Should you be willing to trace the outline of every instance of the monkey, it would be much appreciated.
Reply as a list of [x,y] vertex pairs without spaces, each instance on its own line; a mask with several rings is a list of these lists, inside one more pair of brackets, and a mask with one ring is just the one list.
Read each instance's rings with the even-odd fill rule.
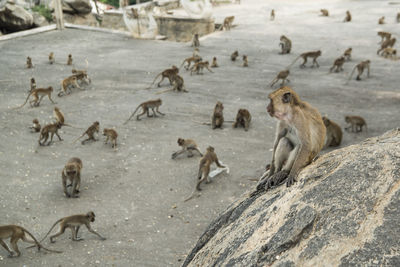
[[215,151],[214,147],[210,146],[209,146],[206,151],[206,152],[202,157],[199,164],[199,168],[198,175],[197,174],[198,180],[195,189],[192,193],[188,198],[184,200],[185,202],[193,198],[195,194],[196,190],[201,191],[200,185],[205,179],[207,184],[211,182],[208,177],[210,170],[210,165],[215,162],[217,166],[221,168],[225,168],[225,166],[220,163],[215,152]]
[[32,126],[28,127],[30,128],[32,133],[35,133],[40,132],[41,128],[41,126],[38,120],[39,119],[33,119],[32,124],[33,122]]
[[36,90],[36,82],[34,77],[33,76],[30,80],[30,91],[28,92],[32,92],[35,88]]
[[211,68],[216,68],[220,66],[217,64],[217,58],[215,57],[213,57],[212,64],[211,63]]
[[291,40],[284,35],[283,34],[280,38],[280,42],[281,41],[279,45],[281,46],[281,50],[283,50],[279,53],[281,54],[289,54],[291,50],[292,46],[292,44]]
[[322,14],[320,15],[323,16],[329,16],[329,13],[327,9],[322,9],[320,10]]
[[179,73],[179,69],[174,65],[173,64],[172,68],[164,70],[164,71],[158,74],[155,78],[153,82],[147,89],[150,89],[151,87],[155,82],[160,75],[162,76],[162,78],[160,82],[158,83],[158,87],[160,87],[161,82],[165,79],[163,78],[168,78],[171,86],[172,84],[172,75],[178,74]]
[[[29,97],[32,95],[34,99],[30,101],[29,102],[30,106],[33,107],[38,107],[43,97],[47,95],[50,100],[53,104],[57,104],[51,98],[51,94],[53,91],[53,87],[49,86],[48,88],[37,88],[31,91],[28,95],[24,104],[15,108],[16,109],[22,108],[28,101]],[[33,106],[32,104],[33,102]]]
[[195,33],[193,37],[191,46],[193,47],[197,47],[196,48],[200,46],[199,35],[198,33]]
[[275,11],[276,10],[272,9],[270,15],[270,20],[273,21],[274,21],[275,17]]
[[75,75],[71,75],[73,76],[70,76],[61,81],[61,90],[58,94],[59,97],[63,96],[68,95],[72,92],[71,91],[70,87],[73,86],[71,87],[82,89],[77,82],[77,76]]
[[157,94],[161,94],[170,91],[185,92],[189,92],[185,89],[184,82],[184,81],[182,77],[178,74],[174,75],[172,79],[173,79],[173,88],[169,89],[159,92],[155,93]]
[[308,57],[313,58],[313,63],[312,67],[316,64],[318,68],[319,66],[319,65],[316,59],[322,54],[320,50],[316,50],[318,51],[312,51],[303,53],[299,56],[290,64],[288,68],[292,66],[299,58],[303,58],[304,61],[303,62],[300,66],[302,68],[304,68],[306,63],[307,63],[307,59]]
[[103,136],[106,136],[106,139],[105,144],[107,144],[110,139],[111,144],[114,149],[117,145],[117,140],[118,134],[114,129],[108,128],[104,128],[103,131]]
[[199,56],[199,48],[196,47],[196,49],[195,47],[192,55],[193,57],[198,56]]
[[199,149],[195,141],[191,139],[188,139],[178,138],[177,142],[179,146],[183,147],[182,148],[181,150],[174,152],[171,156],[172,159],[174,159],[179,155],[187,151],[188,153],[188,157],[192,157],[194,156],[193,153],[194,150],[198,152],[201,157],[203,157],[203,155]]
[[28,55],[26,62],[26,67],[29,68],[33,68],[33,65],[32,60]]
[[[156,112],[164,116],[165,114],[160,112],[159,109],[159,108],[162,104],[162,100],[160,99],[155,99],[157,100],[152,100],[144,102],[139,105],[128,119],[124,124],[126,124],[134,115],[138,110],[140,108],[142,108],[143,112],[137,115],[137,120],[141,120],[140,117],[146,113],[147,113],[147,117],[153,117],[151,116],[157,117]],[[150,108],[153,112],[153,115],[150,115],[149,112]]]
[[88,85],[89,84],[91,83],[91,80],[89,76],[88,75],[86,70],[80,70],[72,69],[72,73],[74,77],[75,76],[77,81],[84,82]]
[[89,137],[80,143],[83,145],[88,141],[92,140],[93,141],[97,141],[97,139],[95,137],[95,133],[99,133],[99,122],[97,121],[95,121],[81,136],[76,139],[75,139],[73,143],[74,143],[81,138],[86,134]]
[[[54,134],[56,134],[60,141],[63,141],[63,139],[59,136],[58,131],[58,129],[60,129],[62,125],[62,124],[58,122],[56,123],[49,124],[43,127],[40,133],[39,139],[38,142],[40,146],[44,146],[47,140],[48,140],[49,134],[50,132],[51,136],[50,141],[46,144],[49,145],[52,143]],[[42,143],[41,141],[44,139],[44,140]]]
[[349,10],[347,10],[346,13],[346,17],[345,17],[343,22],[350,22],[352,20],[352,16]]
[[381,44],[386,40],[389,40],[391,37],[391,33],[382,31],[380,31],[376,34],[381,37],[381,41],[378,43]]
[[324,116],[325,117],[322,117],[323,122],[326,128],[326,136],[324,148],[331,146],[335,147],[340,146],[342,139],[343,134],[340,126],[331,120]]
[[[22,227],[17,225],[4,225],[0,226],[0,245],[1,245],[6,249],[9,254],[8,257],[19,257],[21,254],[17,245],[17,242],[21,239],[25,242],[30,243],[35,245],[33,247],[37,246],[39,252],[40,248],[46,251],[57,253],[62,253],[62,251],[51,250],[44,247],[29,231]],[[10,238],[10,243],[12,248],[16,253],[16,255],[14,256],[14,252],[9,249],[9,248],[3,240],[8,238]],[[29,235],[32,240],[28,239],[25,234]]]
[[381,55],[386,58],[389,58],[394,59],[396,57],[397,51],[396,49],[391,48],[387,47],[389,48],[385,48],[382,52]]
[[290,72],[287,68],[286,70],[280,71],[276,77],[272,80],[270,84],[271,88],[272,88],[274,84],[280,80],[282,80],[281,86],[284,86],[285,81],[287,80],[289,82],[291,81],[287,78],[290,73]]
[[359,116],[345,116],[345,122],[352,124],[344,129],[347,131],[351,128],[352,132],[360,132],[362,131],[362,127],[365,126],[367,132],[367,125],[364,119],[365,118],[363,118]]
[[367,77],[371,76],[370,75],[370,60],[365,60],[356,65],[353,69],[350,76],[349,75],[348,81],[349,81],[354,73],[354,72],[357,68],[358,74],[355,80],[359,81],[361,80],[360,76],[361,76],[365,68],[367,68]]
[[79,238],[78,237],[78,232],[81,225],[85,225],[89,232],[90,232],[96,235],[102,240],[106,240],[106,238],[105,238],[91,228],[90,223],[95,221],[95,215],[93,211],[90,211],[86,214],[81,214],[64,217],[56,221],[45,236],[40,242],[41,242],[46,239],[46,238],[57,224],[60,223],[60,231],[56,234],[52,236],[50,236],[50,241],[51,243],[55,243],[55,242],[54,238],[58,237],[64,233],[66,228],[70,228],[72,233],[72,241],[80,241],[85,239]]
[[[62,176],[61,174],[62,180],[63,190],[66,197],[71,198],[69,197],[76,198],[80,196],[75,195],[80,192],[79,189],[80,189],[81,179],[80,173],[83,166],[81,159],[77,158],[78,157],[74,157],[70,159],[69,159],[64,168],[62,171]],[[72,184],[68,185],[69,186],[73,185],[72,186],[71,193],[68,193],[67,188],[67,180]]]
[[400,23],[400,12],[398,12],[396,18],[397,23]]
[[343,56],[341,56],[335,60],[332,67],[330,68],[330,72],[332,72],[335,68],[335,72],[339,72],[343,70],[343,65],[345,61],[345,57]]
[[271,117],[278,118],[278,122],[271,163],[268,175],[263,175],[260,179],[255,194],[263,189],[267,190],[271,188],[279,185],[285,181],[288,187],[294,184],[301,169],[311,163],[314,158],[316,157],[323,147],[325,139],[326,131],[322,118],[318,110],[306,102],[301,100],[297,93],[289,87],[282,87],[269,94],[270,102],[267,107],[267,111]]
[[69,53],[67,61],[67,65],[72,65],[73,59],[72,60],[72,55],[70,54]]
[[251,120],[251,116],[250,112],[246,109],[239,109],[236,118],[236,120],[233,125],[233,128],[238,128],[236,127],[240,126],[244,127],[245,131],[248,131],[249,125]]
[[248,62],[247,55],[243,55],[243,67],[248,67]]
[[53,64],[55,62],[54,53],[52,52],[51,51],[48,57],[50,65],[51,64]]
[[378,24],[385,24],[385,20],[384,22],[385,17],[383,15],[380,19],[379,17]]
[[218,30],[224,30],[222,29],[229,30],[230,30],[232,26],[232,24],[235,18],[235,16],[227,16],[229,17],[225,17],[223,23]]
[[352,48],[351,47],[347,49],[346,49],[343,55],[347,61],[350,61],[351,59]]
[[396,38],[393,37],[393,38],[386,40],[381,44],[381,48],[377,50],[377,54],[378,54],[383,50],[386,48],[390,47],[392,48],[396,42]]
[[211,126],[212,124],[212,129],[221,128],[222,130],[223,121],[224,123],[223,111],[224,107],[222,102],[218,101],[217,100],[212,117],[212,121]]
[[195,71],[198,74],[203,74],[203,69],[206,68],[209,72],[213,73],[213,72],[209,67],[209,62],[207,61],[200,61],[202,62],[198,62],[193,65],[190,70],[191,70],[191,76]]
[[238,51],[237,50],[231,54],[231,61],[236,61],[236,59],[239,55]]
[[[180,67],[184,66],[185,69],[188,70],[189,70],[190,67],[192,62],[195,63],[200,62],[202,61],[202,57],[201,57],[197,55],[198,56],[194,56],[184,59],[184,60],[181,65]],[[184,65],[186,62],[187,64],[185,67]],[[177,72],[176,74],[178,74]]]

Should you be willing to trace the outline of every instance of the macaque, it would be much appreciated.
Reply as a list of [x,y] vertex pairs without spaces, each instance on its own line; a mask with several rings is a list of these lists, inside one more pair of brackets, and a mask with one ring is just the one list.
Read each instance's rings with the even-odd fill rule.
[[227,18],[226,16],[223,22],[223,23],[219,29],[219,30],[223,30],[224,29],[226,30],[230,30],[232,26],[233,22],[235,18],[235,16],[228,16]]
[[365,68],[366,70],[367,68],[367,77],[371,76],[370,75],[370,60],[366,60],[361,62],[354,67],[348,80],[349,81],[354,73],[354,72],[357,68],[358,74],[355,80],[359,81],[361,80],[360,76],[361,76]]
[[217,58],[215,57],[213,57],[212,64],[211,63],[211,68],[216,68],[220,66],[217,64]]
[[[15,257],[19,257],[21,254],[18,247],[17,242],[21,239],[25,242],[33,244],[38,248],[38,250],[42,249],[50,252],[61,253],[61,251],[57,251],[48,249],[44,247],[40,243],[29,231],[22,227],[17,225],[4,225],[0,226],[0,245],[4,247],[7,251],[9,253],[9,257]],[[7,239],[10,238],[10,242],[11,246],[16,253],[16,255],[14,256],[14,252],[10,250],[10,249],[7,245],[3,240],[3,239]],[[33,240],[31,240],[26,237],[26,233],[27,235]]]
[[43,241],[50,233],[57,224],[60,223],[60,231],[56,234],[52,236],[50,236],[50,242],[52,243],[56,242],[53,239],[63,234],[64,233],[66,228],[70,228],[72,233],[72,238],[71,236],[72,241],[79,241],[83,240],[82,238],[78,238],[78,232],[81,225],[85,225],[89,232],[90,232],[98,236],[101,240],[105,240],[107,238],[105,238],[96,232],[91,228],[90,223],[95,221],[95,216],[94,212],[91,211],[86,214],[84,214],[74,215],[62,218],[56,221],[42,240]]
[[[57,104],[51,98],[51,94],[53,91],[53,87],[49,86],[48,88],[37,88],[31,91],[28,95],[26,99],[25,103],[20,106],[15,108],[16,109],[22,108],[28,101],[29,97],[32,95],[34,99],[30,101],[29,102],[30,106],[33,107],[38,107],[43,97],[47,95],[50,101],[54,104]],[[32,104],[33,102],[33,106]]]
[[293,65],[299,58],[302,58],[304,60],[302,64],[299,66],[302,68],[304,68],[306,63],[307,63],[307,58],[309,57],[313,59],[313,62],[312,66],[313,68],[316,63],[317,67],[319,67],[319,65],[316,59],[320,56],[321,56],[321,51],[319,50],[315,51],[312,51],[303,53],[294,60],[289,66],[289,67]]
[[190,70],[191,70],[191,76],[193,73],[202,74],[203,74],[203,69],[206,68],[209,72],[213,73],[209,66],[209,62],[207,61],[200,61],[202,62],[198,62],[193,65]]
[[270,19],[272,22],[275,18],[275,11],[276,10],[272,9],[270,15]]
[[247,55],[243,55],[243,67],[248,67],[248,60]]
[[40,132],[41,128],[41,126],[38,120],[39,119],[33,119],[32,124],[33,122],[32,126],[28,127],[30,128],[32,133],[35,133]]
[[105,144],[107,144],[109,140],[112,145],[112,146],[114,149],[117,145],[117,139],[118,135],[116,131],[114,129],[108,128],[104,128],[103,131],[103,136],[106,136],[106,139]]
[[326,128],[326,136],[324,148],[331,146],[335,147],[340,146],[342,139],[343,134],[340,126],[331,120],[324,116],[322,119]]
[[380,31],[376,34],[381,37],[381,40],[379,44],[381,44],[386,40],[390,40],[391,36],[391,33],[382,31]]
[[[157,100],[152,100],[144,102],[139,105],[128,119],[124,124],[126,124],[134,115],[138,110],[140,108],[142,108],[143,112],[137,115],[137,120],[140,120],[140,116],[145,115],[143,114],[147,113],[147,117],[153,117],[151,116],[157,117],[156,112],[160,114],[161,115],[166,115],[158,110],[162,103],[162,100],[160,99],[155,99]],[[150,108],[153,112],[153,115],[150,115],[149,112]]]
[[382,51],[381,55],[386,58],[389,58],[394,59],[396,57],[397,51],[396,49],[392,48],[388,48],[390,47],[386,48]]
[[76,139],[75,139],[73,143],[74,143],[85,135],[89,136],[88,137],[88,138],[82,141],[81,144],[83,145],[88,141],[97,141],[97,139],[95,137],[95,133],[99,133],[99,122],[97,121],[95,121],[81,136]]
[[67,65],[72,65],[73,59],[72,60],[72,55],[70,54],[69,53],[67,61]]
[[75,76],[77,81],[82,82],[80,83],[85,82],[87,85],[91,83],[91,80],[89,76],[88,75],[86,70],[80,70],[72,69],[72,73],[74,77]]
[[[76,198],[80,196],[77,195],[80,191],[81,177],[80,175],[82,167],[83,167],[81,159],[74,157],[70,159],[69,159],[64,168],[62,171],[62,181],[63,189],[64,193],[67,198],[71,198],[69,197]],[[68,186],[72,186],[70,194],[68,191],[67,192],[67,179],[71,184],[68,185]]]
[[212,121],[211,126],[212,124],[212,129],[221,128],[222,130],[223,121],[224,123],[223,111],[224,107],[222,102],[218,101],[217,100],[212,117]]
[[331,66],[330,71],[331,73],[335,68],[335,72],[339,72],[343,70],[343,65],[345,61],[345,57],[343,56],[342,56],[338,58],[334,61],[332,68]]
[[193,57],[198,56],[199,56],[199,48],[196,47],[196,49],[195,47],[192,55]]
[[378,24],[385,24],[385,20],[384,22],[385,17],[383,15],[380,19],[379,17]]
[[[40,133],[40,136],[38,142],[40,146],[44,146],[48,139],[50,133],[51,135],[50,141],[46,144],[49,145],[52,143],[54,134],[56,134],[60,141],[64,141],[62,140],[58,133],[58,129],[60,129],[62,125],[63,124],[56,122],[58,123],[49,124],[43,127]],[[42,142],[40,141],[45,140]]]
[[52,52],[51,51],[48,57],[50,65],[51,64],[53,64],[55,62],[54,53]]
[[329,16],[329,13],[327,9],[322,9],[320,10],[322,14],[320,15],[323,16]]
[[231,61],[236,61],[236,59],[239,55],[238,51],[237,50],[231,54]]
[[381,48],[377,50],[377,54],[378,54],[383,50],[386,48],[391,47],[393,47],[396,42],[396,38],[393,37],[393,38],[386,40],[381,44]]
[[352,20],[352,16],[350,12],[350,11],[347,10],[346,12],[346,16],[343,22],[350,22]]
[[352,48],[351,47],[347,49],[346,49],[343,55],[347,61],[350,61],[351,59]]
[[248,131],[249,125],[251,120],[251,116],[249,111],[246,109],[239,109],[236,118],[236,120],[233,125],[233,128],[237,128],[239,126],[244,127],[245,131]]
[[36,90],[36,82],[34,78],[32,77],[30,80],[30,91],[28,92],[32,92],[35,88]]
[[199,35],[198,33],[195,33],[193,37],[191,46],[193,47],[197,47],[196,48],[200,46]]
[[[190,67],[192,62],[195,63],[200,62],[202,61],[202,57],[201,57],[197,55],[198,56],[193,56],[185,59],[182,63],[180,67],[184,66],[184,67],[187,71]],[[187,63],[187,64],[185,67],[184,64]]]
[[276,117],[279,121],[277,127],[276,136],[274,144],[272,159],[268,175],[263,175],[258,183],[256,192],[269,189],[277,186],[286,181],[287,186],[293,185],[301,169],[311,163],[321,150],[323,148],[326,134],[326,129],[320,114],[317,110],[308,103],[301,100],[295,91],[288,87],[282,87],[269,94],[270,103],[267,107],[267,111],[271,117]]
[[72,92],[70,88],[70,87],[77,88],[81,89],[81,88],[77,82],[77,76],[76,78],[75,74],[64,79],[61,83],[61,90],[58,94],[59,97],[66,95],[68,95]]
[[155,78],[153,82],[147,89],[151,88],[151,87],[155,82],[158,78],[160,76],[162,76],[162,78],[160,82],[158,83],[158,87],[160,87],[161,82],[165,79],[163,78],[168,78],[171,86],[172,84],[172,76],[177,74],[179,73],[179,69],[174,65],[173,64],[172,68],[164,70],[164,71],[158,74]]
[[178,138],[177,142],[180,147],[181,145],[182,149],[181,150],[174,152],[171,156],[172,159],[174,159],[181,154],[187,151],[188,157],[192,157],[194,156],[193,151],[197,151],[201,157],[203,155],[199,149],[195,141],[191,139],[188,139]]
[[172,77],[173,82],[173,88],[169,89],[159,92],[155,93],[157,94],[161,94],[170,91],[185,92],[189,92],[185,89],[184,82],[184,81],[182,77],[178,74],[177,74]]
[[289,54],[291,50],[292,46],[292,44],[291,40],[284,35],[283,34],[280,38],[280,42],[281,41],[279,45],[281,46],[281,50],[283,50],[279,53],[281,54]]
[[347,131],[351,128],[352,132],[361,132],[364,125],[366,129],[367,132],[367,125],[365,121],[362,117],[358,116],[345,116],[345,122],[350,124],[350,126],[345,128],[346,132]]
[[289,82],[291,81],[287,78],[290,73],[290,72],[287,68],[286,70],[280,71],[276,77],[271,81],[270,85],[272,88],[274,84],[280,80],[282,80],[282,82],[280,86],[284,86],[285,81],[287,80]]
[[33,65],[32,60],[28,55],[26,62],[26,67],[29,68],[33,68]]

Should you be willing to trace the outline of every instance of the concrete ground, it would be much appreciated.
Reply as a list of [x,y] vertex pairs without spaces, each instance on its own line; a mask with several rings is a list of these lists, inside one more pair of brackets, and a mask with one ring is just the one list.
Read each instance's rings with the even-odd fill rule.
[[[93,210],[97,216],[93,228],[108,239],[103,242],[83,228],[79,234],[86,240],[72,243],[69,230],[52,245],[47,240],[42,243],[47,247],[64,251],[61,255],[23,249],[26,245],[19,241],[22,257],[9,259],[5,250],[0,247],[0,266],[179,266],[209,223],[237,197],[253,189],[256,183],[248,179],[259,177],[266,163],[270,161],[276,122],[266,113],[267,95],[272,91],[267,84],[302,52],[321,49],[323,54],[318,60],[321,67],[300,69],[298,61],[291,69],[290,84],[303,99],[344,127],[344,115],[351,114],[363,116],[368,123],[368,133],[344,133],[343,146],[347,146],[400,126],[399,61],[384,59],[376,55],[378,41],[377,30],[390,31],[399,39],[399,24],[393,22],[400,6],[384,1],[325,1],[323,5],[318,1],[283,1],[243,0],[241,5],[220,6],[215,9],[216,22],[220,22],[226,15],[235,15],[237,27],[228,32],[218,32],[202,38],[200,51],[202,58],[210,60],[217,55],[220,67],[212,72],[192,76],[182,68],[180,72],[190,93],[168,93],[156,95],[158,91],[170,88],[166,81],[161,89],[144,90],[159,72],[173,64],[179,65],[185,57],[191,56],[192,50],[188,43],[137,40],[110,34],[76,30],[54,31],[0,43],[0,104],[1,126],[0,160],[1,208],[0,225],[17,224],[25,227],[38,238],[43,237],[53,223],[61,217]],[[71,74],[71,67],[64,64],[71,52],[76,68],[85,68],[85,58],[89,61],[88,71],[93,83],[83,91],[75,90],[71,95],[59,98],[53,93],[53,98],[64,113],[67,123],[83,129],[63,127],[60,132],[64,141],[57,140],[49,147],[37,147],[38,134],[29,133],[28,127],[34,118],[38,118],[42,125],[51,122],[54,105],[46,98],[38,108],[26,106],[18,110],[11,109],[22,104],[26,98],[30,77],[35,77],[38,87],[53,86],[58,91],[61,80]],[[200,157],[171,159],[171,153],[178,149],[176,142],[178,137],[195,139],[202,150],[212,144],[220,159],[230,167],[230,174],[221,174],[210,184],[204,185],[201,197],[183,203],[194,187]],[[225,123],[224,130],[211,130],[209,126],[198,124],[209,120],[217,99],[225,104],[224,115],[226,120],[234,119],[239,108],[248,108],[253,119],[248,133],[241,129],[232,129],[230,123]],[[83,160],[82,187],[79,199],[68,199],[63,195],[60,174],[66,161],[75,156]],[[84,145],[72,142],[96,119],[102,128],[114,127],[119,133],[117,150],[113,149],[101,141]],[[167,116],[123,123],[139,103],[162,97],[163,103],[160,109]],[[365,59],[371,59],[371,77],[358,82],[353,79],[348,85],[344,84],[354,65]],[[353,47],[353,60],[344,64],[344,72],[328,74],[331,63],[349,47]],[[293,52],[288,55],[279,55],[279,38],[282,33],[293,40]],[[232,64],[229,55],[236,49],[248,56],[250,67],[241,68],[241,60]],[[342,23],[346,9],[353,13],[352,23]],[[51,51],[55,53],[57,65],[49,65],[46,58]],[[26,56],[32,57],[35,68],[25,69]],[[331,17],[319,17],[319,8],[328,8]],[[268,20],[271,8],[276,10],[276,21]],[[385,16],[387,24],[377,25],[380,16]]]

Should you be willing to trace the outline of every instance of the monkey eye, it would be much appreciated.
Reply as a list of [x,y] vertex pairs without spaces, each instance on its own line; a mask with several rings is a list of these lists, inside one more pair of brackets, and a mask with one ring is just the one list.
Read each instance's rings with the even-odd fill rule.
[[289,103],[291,99],[291,94],[289,93],[285,93],[282,98],[282,102],[285,103]]

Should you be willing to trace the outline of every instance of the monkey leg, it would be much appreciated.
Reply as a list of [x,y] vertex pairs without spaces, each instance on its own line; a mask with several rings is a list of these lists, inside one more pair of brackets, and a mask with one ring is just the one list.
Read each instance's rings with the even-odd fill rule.
[[143,109],[143,112],[137,115],[137,119],[138,121],[141,120],[140,117],[141,116],[145,114],[146,112],[148,117],[149,116],[148,109]]
[[[151,108],[151,109],[153,113],[153,115],[151,117],[157,117],[156,113],[154,108]],[[149,117],[151,116],[147,116]]]
[[109,136],[107,136],[106,139],[105,144],[107,144],[109,140]]
[[246,120],[244,123],[244,127],[245,131],[248,131],[249,127],[249,121]]
[[9,248],[4,241],[0,239],[0,245],[1,245],[6,249],[9,254],[8,257],[13,257],[14,252],[9,249]]
[[59,141],[63,141],[63,140],[59,135],[57,131],[55,133],[59,139]]
[[39,100],[37,104],[37,106],[39,106],[41,102],[45,95],[42,95],[39,99]]
[[58,104],[52,100],[50,95],[49,93],[48,97],[50,101],[54,104]]
[[318,67],[320,67],[315,57],[313,60],[313,65],[311,66],[314,66],[314,62],[317,66]]
[[61,226],[60,229],[60,231],[56,234],[52,236],[50,236],[50,241],[51,243],[55,243],[55,241],[53,239],[61,235],[65,232],[66,227],[65,226]]
[[[77,191],[78,190],[76,190],[78,186],[78,179],[77,177],[74,179],[73,180],[71,192],[71,197],[73,198],[77,198],[80,196],[76,195]],[[79,190],[78,191],[79,193]]]
[[306,63],[307,63],[307,57],[304,57],[303,59],[303,63],[299,66],[302,68],[304,68]]
[[181,150],[174,152],[171,156],[172,159],[175,159],[176,157],[186,151],[184,150],[186,149],[181,149]]
[[280,80],[277,78],[275,78],[271,84],[270,88],[271,86],[272,88],[274,84]]
[[158,112],[159,114],[164,116],[165,114],[159,111],[159,107],[156,107],[157,114]]
[[63,191],[67,198],[71,197],[70,196],[70,195],[67,190],[66,178],[63,173],[62,186],[63,184]]
[[162,78],[160,82],[158,83],[158,87],[162,87],[160,85],[162,81],[163,81],[165,77],[163,75]]
[[70,227],[72,235],[71,238],[72,241],[81,241],[85,239],[82,238],[78,238],[77,235],[79,230],[79,226],[73,227],[75,226],[72,226]]
[[49,133],[46,133],[44,138],[42,138],[42,141],[44,139],[44,141],[40,144],[42,145],[46,145],[47,139],[48,141]]
[[19,257],[21,254],[17,245],[17,243],[19,239],[19,237],[13,236],[12,235],[10,242],[11,246],[16,253],[17,253],[15,257]]
[[88,223],[86,224],[85,224],[89,232],[90,232],[96,235],[100,238],[102,239],[100,240],[106,240],[106,238],[105,238],[91,228],[89,223]]

